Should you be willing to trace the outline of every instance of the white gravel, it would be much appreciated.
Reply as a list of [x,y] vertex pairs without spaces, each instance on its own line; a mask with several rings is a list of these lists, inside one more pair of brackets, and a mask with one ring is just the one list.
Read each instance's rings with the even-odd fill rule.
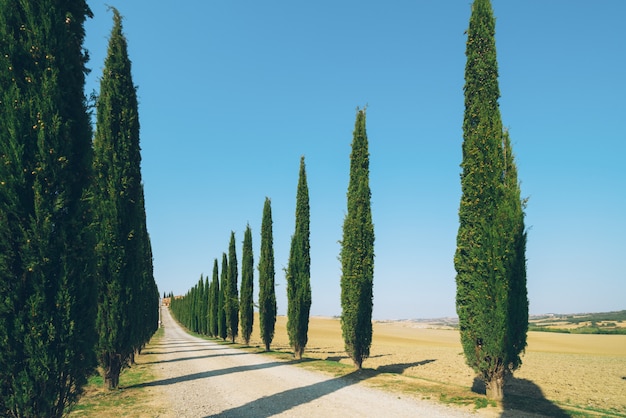
[[172,318],[168,308],[162,308],[162,314],[165,336],[159,343],[151,346],[150,351],[157,353],[159,361],[155,366],[158,378],[144,386],[157,387],[168,395],[172,416],[181,417],[392,417],[477,417],[470,413],[442,405],[376,390],[359,384],[357,379],[347,377],[335,378],[302,369],[271,357],[250,353],[191,336],[184,332]]

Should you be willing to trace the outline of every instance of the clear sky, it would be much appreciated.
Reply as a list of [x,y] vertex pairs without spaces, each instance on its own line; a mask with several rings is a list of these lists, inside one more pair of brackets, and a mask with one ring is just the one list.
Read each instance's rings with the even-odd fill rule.
[[[350,147],[357,106],[367,106],[367,128],[370,150],[370,179],[375,236],[374,318],[378,319],[429,318],[455,315],[455,272],[453,264],[458,223],[466,34],[470,13],[470,0],[335,1],[201,1],[174,2],[89,0],[94,16],[87,24],[86,47],[91,55],[87,93],[98,89],[113,17],[104,4],[114,5],[121,11],[140,102],[142,165],[148,225],[154,253],[154,273],[160,292],[183,294],[196,284],[201,274],[212,275],[213,260],[227,251],[231,231],[235,231],[239,263],[246,223],[252,227],[255,263],[255,301],[258,293],[258,258],[264,197],[271,197],[279,315],[287,313],[285,271],[295,220],[295,199],[300,155],[305,155],[311,210],[311,255],[312,315],[340,315],[340,281],[339,244],[346,207]],[[527,270],[531,314],[589,312],[626,309],[626,40],[626,1],[536,0],[516,1],[494,0],[503,123],[510,131],[524,197],[529,197],[526,221],[528,227]]]

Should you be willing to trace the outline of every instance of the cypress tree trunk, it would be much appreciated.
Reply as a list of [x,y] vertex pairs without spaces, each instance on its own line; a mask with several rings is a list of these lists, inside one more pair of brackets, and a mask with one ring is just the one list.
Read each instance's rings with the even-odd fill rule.
[[92,14],[85,1],[42,0],[35,2],[5,0],[0,8],[0,171],[0,324],[0,415],[20,417],[44,416],[59,417],[75,402],[95,363],[93,349],[96,337],[93,325],[95,320],[95,288],[93,282],[93,235],[89,227],[92,221],[86,193],[92,175],[91,126],[84,93],[87,55],[83,52],[84,22]]
[[341,288],[342,315],[341,319],[342,331],[346,351],[358,369],[361,369],[363,361],[368,358],[372,339],[373,278],[374,268],[374,231],[371,212],[371,194],[369,186],[369,157],[367,136],[365,127],[366,121],[365,109],[357,111],[350,161],[350,177],[347,196],[347,213],[344,221],[342,246],[340,258],[342,265]]
[[286,272],[288,304],[288,319],[287,326],[290,344],[294,351],[295,359],[301,359],[308,340],[308,328],[311,299],[310,276],[310,235],[309,231],[310,215],[308,188],[307,184],[304,157],[301,157],[296,202],[296,212],[295,231],[292,237],[288,267]]
[[261,229],[261,249],[259,265],[259,310],[260,330],[261,338],[265,345],[265,350],[270,352],[270,346],[274,336],[277,309],[275,291],[275,274],[273,244],[271,202],[269,198],[266,198],[264,205]]
[[107,389],[112,390],[119,388],[119,379],[122,368],[122,362],[121,355],[116,353],[108,353],[108,357],[106,361],[106,365],[104,371],[104,382]]
[[457,312],[459,316],[461,340],[467,362],[486,383],[488,398],[502,399],[506,377],[521,365],[520,353],[525,349],[528,312],[525,271],[525,240],[523,212],[516,172],[508,137],[503,131],[498,102],[499,93],[495,41],[495,22],[489,0],[475,0],[472,8],[466,49],[467,61],[465,73],[465,111],[463,127],[463,156],[461,182],[462,194],[459,212],[459,227],[455,257],[457,292]]
[[241,327],[242,337],[246,345],[249,344],[250,336],[252,332],[254,313],[253,290],[253,275],[254,267],[252,243],[252,232],[248,224],[244,236],[242,255],[242,274],[240,307]]
[[238,278],[237,260],[235,242],[235,235],[232,230],[231,233],[229,247],[228,270],[228,277],[225,298],[226,321],[227,327],[227,333],[233,344],[238,335],[239,319],[239,311]]

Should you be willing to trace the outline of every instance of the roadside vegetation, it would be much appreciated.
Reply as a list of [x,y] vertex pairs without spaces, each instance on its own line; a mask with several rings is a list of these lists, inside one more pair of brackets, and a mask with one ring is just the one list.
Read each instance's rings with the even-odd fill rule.
[[[137,363],[121,372],[119,379],[119,387],[115,390],[109,390],[101,374],[97,374],[89,378],[88,382],[80,399],[68,416],[79,418],[110,416],[120,416],[145,417],[166,416],[167,406],[155,393],[152,389],[138,386],[156,379],[153,362],[157,361],[157,354],[152,354],[148,350],[146,354],[142,354],[136,358]],[[159,328],[149,343],[155,344],[163,337],[163,328]]]

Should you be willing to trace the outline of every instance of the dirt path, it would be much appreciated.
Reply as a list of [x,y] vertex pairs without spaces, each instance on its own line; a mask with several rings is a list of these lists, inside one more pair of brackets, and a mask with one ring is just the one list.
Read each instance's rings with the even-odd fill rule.
[[274,416],[293,417],[401,417],[435,416],[440,417],[469,417],[474,415],[441,405],[375,390],[358,384],[359,378],[351,375],[335,378],[302,369],[283,361],[257,354],[252,354],[191,336],[184,332],[172,318],[167,308],[162,308],[162,314],[165,336],[159,343],[151,346],[150,351],[159,356],[155,366],[158,379],[143,386],[160,388],[168,397],[172,407],[171,416],[184,417],[266,417]]

